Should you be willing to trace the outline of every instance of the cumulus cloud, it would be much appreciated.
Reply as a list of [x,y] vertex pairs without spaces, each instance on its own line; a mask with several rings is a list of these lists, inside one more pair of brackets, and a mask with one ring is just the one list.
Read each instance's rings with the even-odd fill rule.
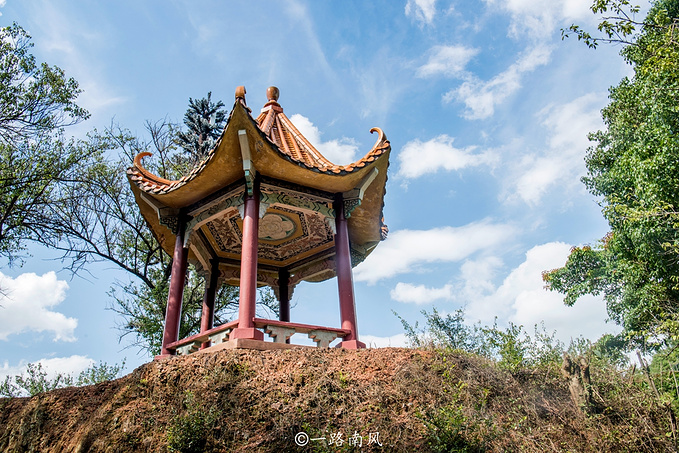
[[391,298],[399,302],[409,303],[413,303],[418,305],[427,304],[439,299],[448,300],[453,299],[453,286],[449,284],[439,288],[430,288],[423,285],[415,285],[407,283],[399,282],[390,293]]
[[470,294],[466,311],[470,320],[478,319],[485,323],[492,323],[495,316],[509,320],[517,324],[524,325],[528,332],[532,333],[533,326],[542,322],[548,332],[556,331],[558,339],[567,343],[573,338],[581,336],[594,340],[604,333],[613,333],[621,331],[616,325],[606,323],[607,315],[605,304],[601,297],[585,296],[572,307],[568,307],[563,304],[563,295],[545,290],[541,275],[542,271],[563,266],[569,253],[571,246],[561,242],[551,242],[536,246],[527,251],[524,262],[510,272],[499,287],[491,293],[481,293],[474,296]]
[[479,50],[462,46],[435,46],[430,50],[428,62],[417,69],[416,75],[419,77],[429,77],[439,75],[454,77],[463,73],[466,66],[473,57],[478,54]]
[[370,335],[360,335],[360,341],[364,342],[368,348],[398,347],[404,347],[408,346],[408,342],[405,334],[402,333],[387,337],[382,337]]
[[321,141],[321,133],[315,125],[307,118],[299,114],[294,114],[289,118],[295,126],[310,143],[325,157],[332,162],[339,165],[345,165],[355,162],[358,149],[358,146],[354,140],[349,138],[336,139],[325,142]]
[[423,265],[444,262],[455,262],[460,261],[475,253],[485,250],[489,250],[496,246],[509,240],[515,233],[515,228],[506,224],[498,224],[487,221],[479,221],[460,227],[443,227],[426,230],[401,230],[390,233],[389,239],[368,256],[366,260],[355,269],[355,281],[364,281],[372,284],[382,279],[420,269]]
[[77,319],[67,317],[61,313],[54,311],[54,307],[60,304],[65,298],[68,285],[65,281],[58,280],[54,271],[39,276],[33,273],[25,273],[13,278],[0,273],[0,287],[5,293],[4,297],[0,297],[0,340],[7,340],[9,335],[30,331],[39,332],[52,332],[54,336],[54,341],[76,341],[74,331],[77,326]]
[[492,293],[495,289],[493,282],[498,270],[503,264],[501,259],[495,256],[487,256],[472,260],[466,260],[462,265],[460,269],[462,279],[464,284],[461,290],[462,295],[471,299],[482,294],[486,295]]
[[[53,379],[59,374],[77,376],[83,371],[92,366],[95,362],[94,360],[85,356],[77,355],[73,355],[69,357],[47,358],[41,359],[34,363],[40,364],[47,375],[47,379]],[[6,360],[0,368],[0,380],[4,380],[5,376],[15,376],[24,374],[26,372],[28,363],[24,361],[14,366],[10,366]]]
[[550,105],[539,113],[541,124],[548,132],[547,145],[541,152],[524,156],[511,178],[511,189],[508,199],[517,197],[528,204],[534,205],[538,203],[549,188],[557,186],[562,187],[580,186],[580,177],[585,171],[583,157],[585,151],[590,144],[586,134],[602,127],[599,110],[605,103],[605,96],[591,93],[562,105]]
[[435,173],[440,169],[447,171],[454,171],[469,167],[493,163],[497,157],[491,152],[475,153],[477,147],[469,147],[462,149],[453,146],[454,138],[444,134],[430,140],[423,142],[417,139],[411,141],[406,144],[398,155],[399,165],[398,175],[404,178],[416,178],[431,173]]
[[463,116],[468,119],[484,119],[493,115],[495,107],[520,88],[523,75],[534,70],[538,67],[549,62],[551,54],[551,50],[548,46],[538,45],[522,55],[517,62],[513,64],[506,70],[488,81],[473,79],[465,82],[457,88],[448,92],[443,95],[443,101],[447,103],[455,101],[462,102],[466,108]]
[[436,13],[436,0],[408,0],[405,7],[405,13],[407,17],[410,17],[418,21],[423,24],[431,24]]

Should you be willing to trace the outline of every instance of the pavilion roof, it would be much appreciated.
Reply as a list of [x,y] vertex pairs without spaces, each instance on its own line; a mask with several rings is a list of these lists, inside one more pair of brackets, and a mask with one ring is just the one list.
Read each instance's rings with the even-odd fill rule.
[[[301,133],[284,113],[283,109],[277,101],[279,96],[278,88],[270,87],[267,91],[268,101],[254,121],[259,130],[275,145],[281,156],[304,167],[315,172],[331,175],[342,175],[363,169],[383,154],[391,150],[389,142],[379,128],[373,128],[369,132],[378,132],[379,136],[376,144],[365,156],[353,163],[345,165],[336,165],[323,156]],[[219,149],[222,139],[209,151],[205,158],[193,167],[189,173],[177,180],[168,180],[153,174],[144,168],[141,161],[145,157],[152,156],[150,152],[143,152],[135,157],[133,166],[128,169],[128,177],[143,191],[150,194],[159,195],[166,194],[181,188],[194,179],[206,168]],[[246,105],[244,87],[239,87],[242,91],[236,91],[236,102],[229,118],[229,121],[239,105],[249,113],[251,111]]]

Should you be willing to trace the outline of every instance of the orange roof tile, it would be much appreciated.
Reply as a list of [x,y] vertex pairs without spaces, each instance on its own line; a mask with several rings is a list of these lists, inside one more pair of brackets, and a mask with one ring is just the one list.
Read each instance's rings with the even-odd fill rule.
[[351,172],[358,168],[361,168],[389,149],[389,143],[380,128],[374,128],[370,131],[379,133],[378,142],[368,154],[358,161],[348,165],[340,166],[333,163],[327,159],[305,138],[284,113],[283,108],[278,104],[279,90],[275,87],[270,87],[267,91],[268,100],[259,115],[255,120],[260,129],[279,149],[288,158],[307,167],[321,172],[338,174],[344,172]]

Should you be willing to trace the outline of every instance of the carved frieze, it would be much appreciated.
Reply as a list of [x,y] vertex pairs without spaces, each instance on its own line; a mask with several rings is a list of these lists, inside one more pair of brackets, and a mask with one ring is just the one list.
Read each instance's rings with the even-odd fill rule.
[[178,234],[179,226],[179,215],[164,215],[159,213],[159,221],[160,225],[166,226],[174,235]]
[[[299,256],[302,257],[317,250],[330,247],[334,239],[334,233],[324,216],[319,213],[286,207],[276,204],[266,214],[260,222],[259,234],[258,255],[260,260],[281,264],[287,263]],[[237,257],[241,253],[242,233],[242,221],[234,211],[227,211],[222,217],[214,218],[205,224],[209,236],[217,253],[226,256]]]
[[213,217],[217,216],[221,213],[233,208],[238,208],[243,205],[244,193],[240,192],[241,193],[232,193],[226,196],[217,202],[210,205],[203,210],[195,214],[191,220],[187,224],[187,232],[185,236],[185,247],[189,244],[190,237],[193,231],[199,228],[203,224],[209,221]]

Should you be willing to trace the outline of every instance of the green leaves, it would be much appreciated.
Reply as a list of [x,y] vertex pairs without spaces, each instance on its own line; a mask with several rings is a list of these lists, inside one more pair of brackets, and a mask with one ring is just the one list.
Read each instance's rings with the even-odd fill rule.
[[570,36],[569,32],[575,34],[579,41],[583,41],[589,48],[596,48],[600,41],[607,42],[617,42],[629,44],[633,43],[633,35],[640,23],[634,21],[634,15],[640,11],[640,7],[633,5],[627,0],[595,0],[590,8],[594,14],[600,14],[609,13],[613,16],[603,16],[597,27],[604,37],[595,37],[576,24],[572,24],[567,30],[561,29],[562,40]]
[[88,158],[75,143],[64,138],[61,128],[86,119],[90,115],[74,103],[81,90],[74,79],[66,78],[63,70],[43,63],[38,65],[30,51],[33,45],[28,34],[17,23],[0,29],[0,254],[12,262],[24,248],[26,240],[36,240],[54,233],[48,230],[50,220],[48,213],[51,204],[61,200],[64,187],[76,179],[83,163]]
[[568,305],[573,305],[578,298],[586,294],[599,295],[610,283],[605,280],[608,271],[607,267],[610,260],[604,249],[595,250],[588,246],[572,248],[567,262],[564,267],[543,273],[543,279],[546,284],[546,288],[567,294],[564,302]]
[[84,370],[75,378],[71,374],[57,373],[50,378],[41,363],[28,363],[26,372],[15,376],[7,376],[3,382],[0,382],[0,397],[6,397],[33,396],[59,388],[69,387],[74,385],[79,386],[91,385],[119,378],[125,365],[125,360],[120,364],[109,365],[103,361],[98,364],[94,364]]
[[192,166],[204,158],[209,151],[214,147],[223,130],[226,119],[226,111],[223,109],[224,105],[222,101],[212,102],[211,97],[211,92],[208,92],[207,97],[195,100],[189,97],[189,107],[184,117],[184,124],[187,128],[187,132],[178,132],[175,141],[184,151],[184,153],[176,156],[177,162],[185,162],[190,166]]
[[[609,316],[624,327],[624,335],[643,347],[660,347],[679,334],[679,189],[679,43],[676,24],[679,20],[679,0],[663,0],[655,3],[642,23],[635,22],[632,15],[639,11],[626,1],[596,0],[591,9],[596,13],[613,13],[614,17],[604,17],[598,26],[610,42],[624,36],[628,43],[621,53],[634,68],[634,76],[623,80],[610,90],[610,104],[601,112],[606,129],[589,135],[594,146],[588,150],[586,161],[588,172],[583,181],[590,191],[601,198],[602,211],[611,228],[611,233],[594,247],[573,248],[565,267],[547,272],[543,276],[548,288],[566,294],[565,303],[571,305],[584,294],[603,294],[607,304]],[[640,32],[633,36],[636,25]]]
[[73,78],[66,78],[63,70],[55,66],[50,66],[45,63],[38,65],[30,51],[33,46],[30,35],[15,23],[11,26],[0,29],[0,143],[13,144],[19,141],[34,139],[45,134],[50,134],[60,128],[77,123],[89,117],[88,112],[74,103],[81,91]]
[[0,143],[0,255],[4,255],[12,261],[25,246],[25,241],[45,238],[53,233],[45,229],[50,223],[49,211],[53,203],[63,199],[65,187],[77,178],[79,169],[84,157],[76,145],[71,141],[66,142],[60,134],[51,139],[34,142],[26,141],[10,144]]

